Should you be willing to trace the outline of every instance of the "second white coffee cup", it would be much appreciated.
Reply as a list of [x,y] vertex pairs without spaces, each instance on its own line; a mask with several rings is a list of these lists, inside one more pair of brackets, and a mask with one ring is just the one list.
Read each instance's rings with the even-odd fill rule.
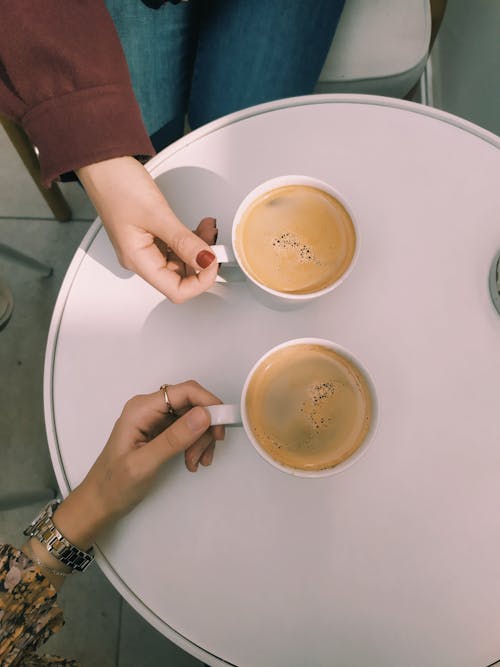
[[[287,341],[271,349],[256,362],[248,374],[243,387],[239,403],[210,406],[206,408],[211,415],[211,425],[222,425],[242,426],[248,438],[260,456],[277,469],[292,475],[302,477],[324,477],[340,473],[357,461],[365,453],[373,439],[377,425],[378,417],[378,406],[374,383],[366,368],[345,348],[329,340],[317,338],[301,338]],[[273,355],[281,350],[300,350],[300,346],[313,346],[333,351],[347,362],[362,379],[363,384],[366,388],[369,395],[369,405],[368,424],[361,442],[351,454],[338,464],[322,469],[309,470],[286,465],[278,461],[266,450],[255,436],[253,426],[250,422],[247,406],[247,396],[252,379],[257,371],[263,368]]]

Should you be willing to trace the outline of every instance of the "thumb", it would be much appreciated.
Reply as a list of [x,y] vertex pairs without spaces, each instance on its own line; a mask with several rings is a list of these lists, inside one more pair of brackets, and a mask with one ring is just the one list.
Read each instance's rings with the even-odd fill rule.
[[211,251],[207,243],[197,235],[189,230],[180,223],[177,231],[170,238],[168,244],[172,251],[182,260],[191,267],[197,270],[204,269],[211,265],[217,258]]
[[199,439],[199,437],[210,427],[210,416],[207,410],[200,406],[195,406],[174,422],[170,427],[165,430],[143,447],[144,456],[149,457],[151,464],[156,468],[160,466],[178,453],[185,450]]

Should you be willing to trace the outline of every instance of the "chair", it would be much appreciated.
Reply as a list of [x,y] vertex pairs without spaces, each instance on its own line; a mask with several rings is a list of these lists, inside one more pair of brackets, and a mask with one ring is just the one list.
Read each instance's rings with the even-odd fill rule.
[[61,191],[57,184],[52,184],[50,188],[46,188],[41,182],[40,177],[40,167],[38,157],[36,151],[31,142],[21,127],[9,119],[0,114],[0,122],[19,156],[26,167],[39,191],[57,220],[61,222],[66,222],[71,220],[72,212]]
[[403,98],[413,91],[423,72],[446,7],[446,0],[347,0],[315,92],[320,93],[361,93]]

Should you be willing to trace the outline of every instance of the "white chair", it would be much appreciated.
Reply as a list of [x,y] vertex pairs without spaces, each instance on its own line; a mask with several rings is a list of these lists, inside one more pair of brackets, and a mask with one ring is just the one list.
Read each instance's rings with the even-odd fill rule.
[[432,43],[445,10],[446,0],[347,0],[329,53],[316,88],[316,93],[362,93],[404,98],[419,80],[424,70]]

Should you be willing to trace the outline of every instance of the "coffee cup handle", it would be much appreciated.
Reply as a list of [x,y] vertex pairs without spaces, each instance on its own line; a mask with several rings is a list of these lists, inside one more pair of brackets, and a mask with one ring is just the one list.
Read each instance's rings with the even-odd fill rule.
[[209,412],[211,420],[211,425],[217,425],[240,426],[242,425],[241,413],[240,406],[236,404],[219,404],[221,405],[204,406],[207,411]]
[[220,264],[217,280],[217,282],[241,282],[245,280],[245,276],[243,272],[240,268],[233,251],[232,247],[227,245],[213,245],[209,247],[215,255],[218,263]]
[[225,264],[237,266],[237,262],[233,251],[231,246],[225,245],[213,245],[209,247],[214,254],[215,254],[218,264]]

